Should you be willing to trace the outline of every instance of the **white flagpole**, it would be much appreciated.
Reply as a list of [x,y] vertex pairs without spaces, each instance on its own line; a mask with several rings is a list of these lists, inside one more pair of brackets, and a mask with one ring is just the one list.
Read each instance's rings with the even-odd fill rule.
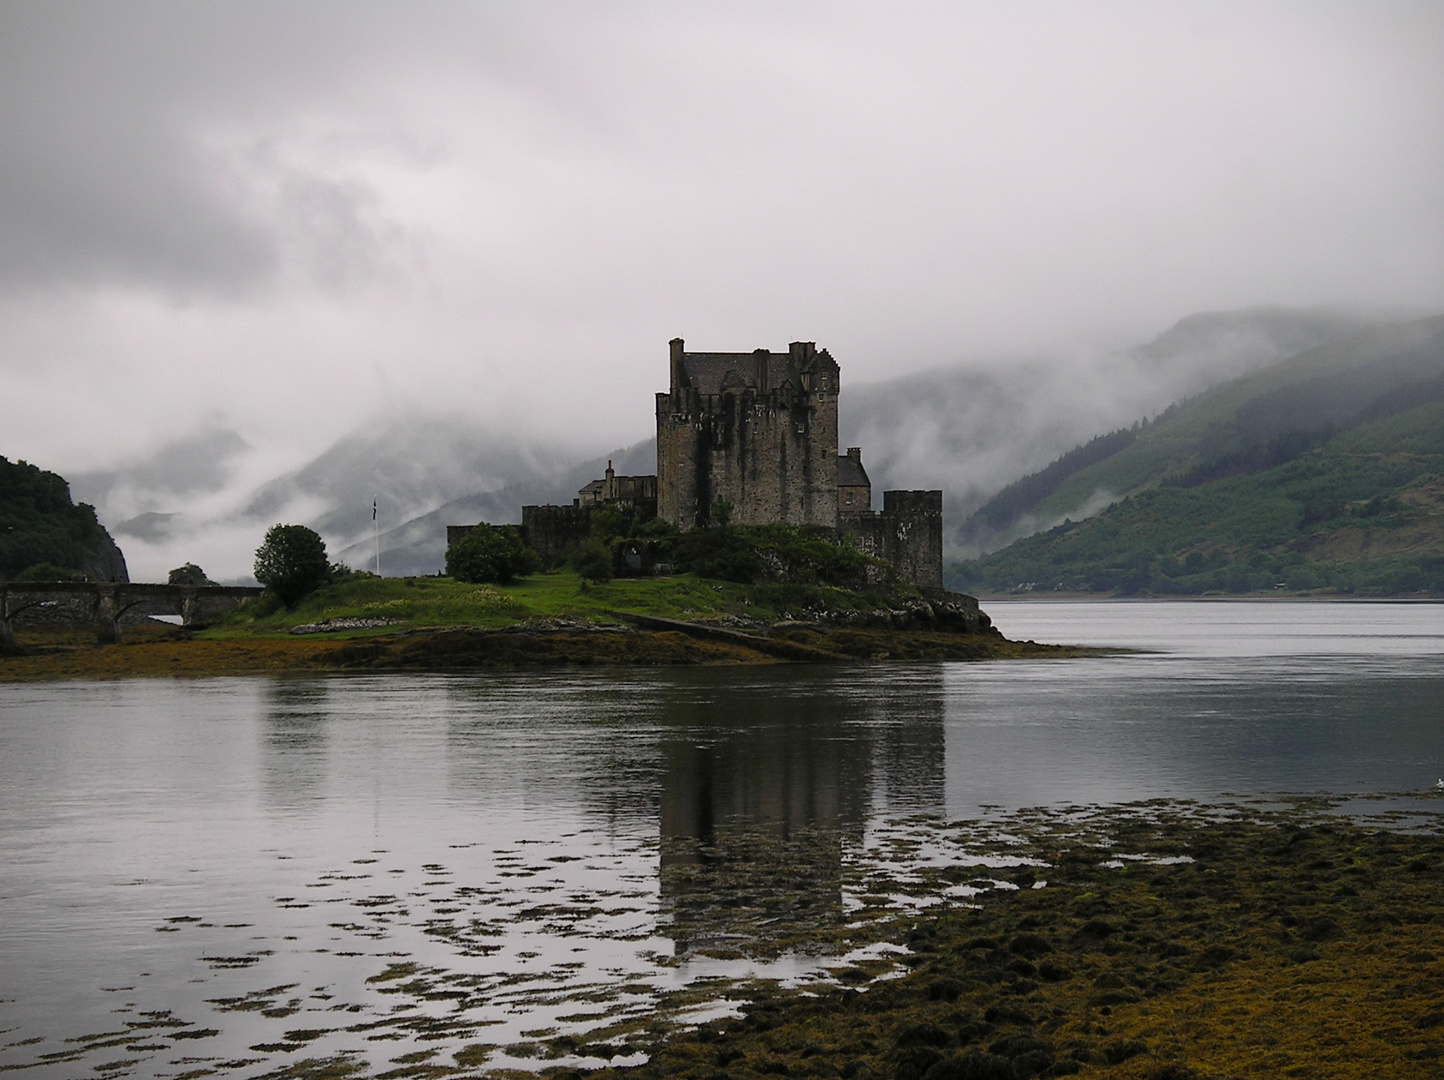
[[381,577],[380,549],[379,540],[379,523],[377,509],[377,499],[373,496],[373,527],[375,535],[375,563],[377,576]]

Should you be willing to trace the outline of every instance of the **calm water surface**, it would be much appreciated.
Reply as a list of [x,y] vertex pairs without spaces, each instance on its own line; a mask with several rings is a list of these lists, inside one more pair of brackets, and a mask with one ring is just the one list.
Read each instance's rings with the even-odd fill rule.
[[1153,650],[1077,661],[501,675],[73,683],[0,687],[0,1066],[29,1076],[256,1076],[302,1059],[350,1053],[376,1071],[423,1059],[446,1065],[465,1048],[489,1066],[555,1064],[528,1057],[536,1040],[567,1033],[619,1043],[627,1024],[664,1010],[698,1017],[715,1010],[722,980],[761,977],[806,982],[855,957],[811,957],[794,946],[808,928],[847,921],[879,872],[905,873],[907,857],[948,857],[945,839],[917,849],[892,822],[920,812],[961,819],[1022,806],[1107,803],[1159,796],[1208,800],[1278,791],[1423,792],[1444,772],[1444,606],[1425,604],[1242,602],[1125,603],[1014,601],[985,605],[1008,637]]

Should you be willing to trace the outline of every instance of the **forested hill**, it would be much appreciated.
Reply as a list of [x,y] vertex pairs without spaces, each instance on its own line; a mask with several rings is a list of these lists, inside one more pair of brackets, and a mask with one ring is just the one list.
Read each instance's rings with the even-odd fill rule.
[[72,503],[68,484],[63,477],[22,461],[12,462],[0,456],[0,580],[14,580],[27,571],[46,565],[105,581],[128,581],[123,555],[106,530],[98,523],[93,506]]
[[1444,591],[1444,321],[1432,319],[1367,334],[1317,349],[1171,409],[1157,422],[1096,440],[1006,490],[970,519],[972,536],[1046,529],[985,556],[950,566],[949,586],[967,591],[1050,590],[1175,594],[1285,589],[1361,590],[1386,594]]
[[1095,439],[1058,459],[1046,469],[1008,485],[966,520],[954,538],[964,551],[982,554],[1064,521],[1085,519],[1119,499],[1187,474],[1194,482],[1268,468],[1320,444],[1333,434],[1425,399],[1444,372],[1444,316],[1375,328],[1306,351],[1257,373],[1234,380],[1169,409],[1153,424],[1143,423]]

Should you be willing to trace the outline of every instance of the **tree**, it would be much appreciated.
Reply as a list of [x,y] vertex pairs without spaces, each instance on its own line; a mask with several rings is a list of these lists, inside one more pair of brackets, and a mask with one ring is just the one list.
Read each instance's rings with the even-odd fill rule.
[[597,540],[590,539],[581,543],[571,556],[572,566],[582,578],[590,582],[605,583],[612,579],[612,559],[610,549]]
[[73,505],[65,479],[22,461],[12,462],[0,455],[0,580],[16,580],[21,573],[39,564],[98,577],[113,576],[102,569],[102,548],[115,549],[104,529],[97,522],[93,507],[86,504]]
[[190,562],[170,571],[168,577],[168,584],[173,585],[196,586],[210,586],[214,584],[199,566]]
[[540,568],[540,557],[525,545],[514,527],[479,524],[448,549],[446,556],[446,573],[458,581],[470,583],[501,583],[532,574]]
[[256,551],[254,575],[258,582],[272,591],[288,608],[293,607],[302,597],[330,581],[330,570],[324,541],[316,532],[304,526],[276,524],[269,529],[262,544]]

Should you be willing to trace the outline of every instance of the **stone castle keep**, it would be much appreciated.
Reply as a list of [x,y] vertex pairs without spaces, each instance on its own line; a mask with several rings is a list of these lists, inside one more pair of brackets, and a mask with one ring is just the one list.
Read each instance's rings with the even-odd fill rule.
[[656,395],[658,515],[684,530],[708,524],[718,501],[732,503],[732,521],[738,524],[838,525],[838,413],[839,367],[826,350],[818,351],[813,343],[793,343],[784,355],[760,349],[750,354],[686,353],[681,338],[670,342],[670,391]]
[[[589,533],[590,515],[597,507],[629,505],[643,518],[659,517],[684,530],[715,524],[720,504],[730,506],[730,522],[743,525],[782,523],[826,527],[892,565],[901,577],[923,588],[942,589],[942,491],[884,491],[882,512],[872,511],[871,485],[857,447],[838,454],[839,367],[828,352],[809,342],[793,342],[784,354],[761,349],[748,353],[686,352],[682,338],[670,341],[669,390],[656,395],[657,475],[617,477],[609,465],[605,477],[582,488],[571,506],[524,506],[523,536],[549,566],[565,558]],[[647,569],[636,553],[625,553],[619,571]],[[448,544],[453,543],[471,527],[448,528]]]

